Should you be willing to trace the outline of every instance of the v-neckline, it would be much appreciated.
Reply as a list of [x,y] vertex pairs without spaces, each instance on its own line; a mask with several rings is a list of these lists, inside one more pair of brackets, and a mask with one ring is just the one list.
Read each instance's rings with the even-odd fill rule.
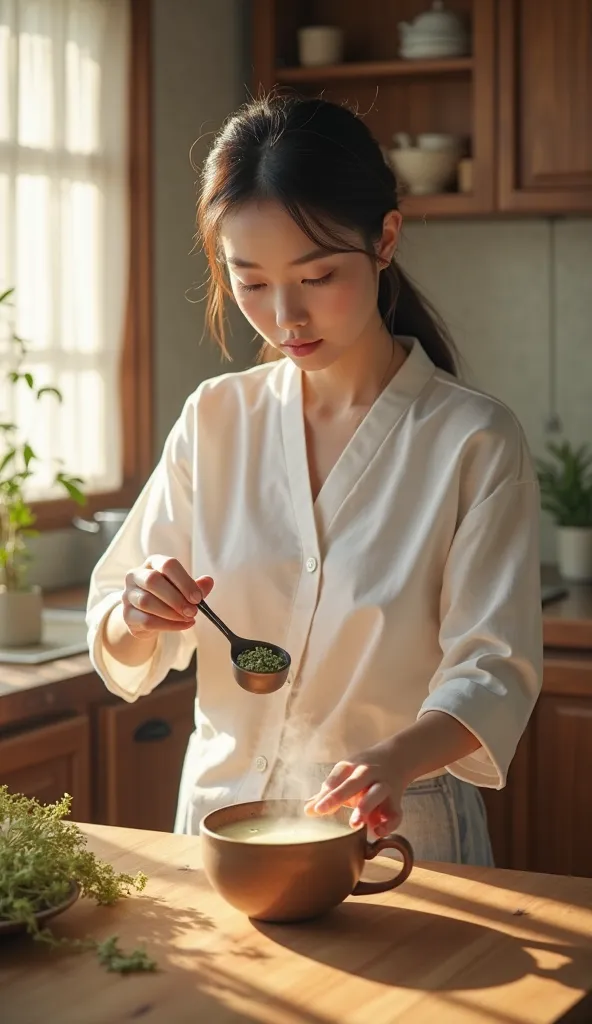
[[285,457],[296,516],[303,536],[326,532],[342,504],[355,487],[379,449],[400,418],[417,396],[434,372],[434,365],[416,340],[400,338],[410,351],[405,361],[376,399],[357,427],[328,474],[317,496],[313,500],[308,459],[303,402],[303,373],[293,362],[286,365],[282,398],[282,425]]

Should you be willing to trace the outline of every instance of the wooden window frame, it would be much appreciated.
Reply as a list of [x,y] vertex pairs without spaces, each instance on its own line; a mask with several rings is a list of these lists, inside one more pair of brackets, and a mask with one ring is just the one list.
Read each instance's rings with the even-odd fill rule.
[[[128,507],[134,502],[153,467],[152,418],[153,353],[152,348],[152,163],[151,140],[151,0],[131,0],[129,111],[129,178],[130,273],[120,372],[123,470],[123,482],[119,490],[89,493],[83,514],[90,515],[101,508]],[[68,527],[75,514],[80,513],[80,507],[70,500],[62,498],[31,503],[38,529],[45,530]]]

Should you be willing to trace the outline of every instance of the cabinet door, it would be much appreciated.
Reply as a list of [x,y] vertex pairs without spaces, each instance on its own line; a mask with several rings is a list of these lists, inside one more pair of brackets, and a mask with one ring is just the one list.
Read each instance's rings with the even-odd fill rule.
[[55,802],[68,792],[72,797],[71,819],[84,822],[91,821],[89,760],[89,725],[87,716],[79,716],[49,725],[40,726],[6,738],[0,738],[0,784],[6,784],[10,791],[35,798],[44,803]]
[[536,787],[533,794],[536,815],[533,854],[533,868],[539,871],[586,876],[592,876],[591,790],[592,770],[592,696],[584,698],[544,696],[539,700],[536,719]]
[[194,726],[194,705],[196,693],[196,681],[193,677],[161,687],[134,703],[121,703],[100,708],[97,777],[100,781],[100,820],[106,824],[154,830],[172,831],[174,822],[182,765],[189,738]]
[[592,207],[592,5],[589,0],[499,0],[499,205],[502,210],[545,213],[590,212]]
[[531,806],[532,790],[530,781],[532,748],[531,737],[533,727],[531,723],[522,737],[509,770],[507,784],[502,791],[487,789],[482,790],[487,811],[488,823],[496,867],[523,870],[531,870]]

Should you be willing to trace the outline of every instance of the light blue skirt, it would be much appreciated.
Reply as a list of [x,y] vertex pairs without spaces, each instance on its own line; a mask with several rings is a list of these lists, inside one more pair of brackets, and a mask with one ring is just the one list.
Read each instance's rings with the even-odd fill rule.
[[402,800],[403,818],[398,831],[407,837],[413,847],[416,861],[435,861],[491,867],[494,863],[484,802],[479,789],[446,773],[438,777],[415,782],[407,790]]

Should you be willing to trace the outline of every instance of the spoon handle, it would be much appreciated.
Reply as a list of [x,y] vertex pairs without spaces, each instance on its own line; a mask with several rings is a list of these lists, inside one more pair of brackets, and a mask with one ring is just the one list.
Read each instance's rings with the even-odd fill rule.
[[198,605],[198,610],[202,612],[222,633],[231,644],[236,639],[234,634],[207,604],[203,599]]

